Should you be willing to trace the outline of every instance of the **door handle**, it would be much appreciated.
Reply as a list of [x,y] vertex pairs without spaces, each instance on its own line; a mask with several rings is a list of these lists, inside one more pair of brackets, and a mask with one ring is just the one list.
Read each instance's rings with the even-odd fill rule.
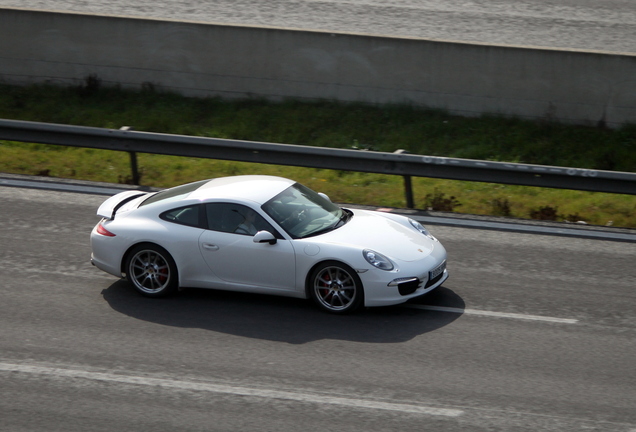
[[204,249],[214,251],[219,250],[219,246],[217,245],[206,243],[204,243],[203,246]]

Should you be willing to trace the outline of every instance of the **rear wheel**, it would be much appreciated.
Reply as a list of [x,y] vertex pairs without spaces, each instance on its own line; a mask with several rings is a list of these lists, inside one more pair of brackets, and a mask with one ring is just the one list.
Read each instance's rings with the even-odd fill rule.
[[178,281],[176,264],[168,252],[164,249],[158,246],[150,244],[137,245],[130,253],[126,265],[126,277],[136,290],[143,295],[151,297],[159,297],[167,295],[175,291],[178,286]]
[[314,302],[323,309],[329,312],[342,314],[354,311],[362,305],[364,298],[363,286],[356,272],[347,265],[337,262],[325,262],[318,266],[312,273],[310,280],[310,294]]

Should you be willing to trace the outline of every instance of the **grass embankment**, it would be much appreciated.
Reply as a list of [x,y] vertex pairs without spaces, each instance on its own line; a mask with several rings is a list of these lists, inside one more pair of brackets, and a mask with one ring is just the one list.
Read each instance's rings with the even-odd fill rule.
[[[78,88],[0,86],[0,118],[111,128],[131,126],[134,130],[316,146],[364,149],[391,152],[400,148],[416,154],[636,172],[636,125],[613,130],[495,117],[461,118],[438,111],[422,110],[407,106],[373,106],[327,102],[305,103],[291,101],[275,103],[259,100],[229,101],[189,98],[155,91],[151,88],[138,92],[99,87],[98,82],[89,82]],[[636,197],[631,196],[421,178],[413,178],[416,207],[476,214],[489,214],[528,218],[583,220],[592,224],[636,227]],[[273,174],[292,178],[329,195],[334,201],[394,207],[405,207],[402,178],[393,176],[153,155],[138,155],[143,185],[167,187],[204,178],[242,174]],[[130,175],[129,159],[126,153],[0,141],[0,172],[126,183]]]

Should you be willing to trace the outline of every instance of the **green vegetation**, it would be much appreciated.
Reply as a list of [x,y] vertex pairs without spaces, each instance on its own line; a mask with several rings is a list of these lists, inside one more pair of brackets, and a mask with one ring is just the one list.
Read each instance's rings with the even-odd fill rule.
[[[97,79],[89,78],[82,86],[73,88],[38,85],[26,87],[0,86],[0,118],[112,128],[127,126],[143,131],[329,147],[352,148],[391,152],[399,148],[417,154],[636,172],[636,125],[615,130],[495,117],[467,118],[452,116],[441,111],[424,110],[408,106],[372,106],[361,104],[285,101],[277,103],[256,99],[229,101],[212,98],[189,98],[157,91],[150,84],[138,92],[102,87]],[[413,178],[415,206],[455,212],[577,221],[583,220],[593,224],[636,227],[636,197],[619,195],[421,178]],[[228,175],[262,173],[289,177],[330,195],[334,201],[394,207],[405,207],[402,178],[391,176],[143,154],[138,156],[143,185],[166,187],[199,179]],[[131,179],[128,154],[118,152],[0,141],[0,171],[5,172],[125,183]]]

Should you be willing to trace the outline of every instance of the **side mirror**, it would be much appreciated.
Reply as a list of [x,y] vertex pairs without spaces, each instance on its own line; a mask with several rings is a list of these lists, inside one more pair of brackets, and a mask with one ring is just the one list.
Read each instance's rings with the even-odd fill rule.
[[331,202],[330,198],[325,194],[321,192],[320,192],[317,194],[326,200],[330,202]]
[[268,243],[272,245],[277,243],[277,239],[275,238],[273,234],[268,231],[260,231],[255,234],[253,238],[253,242],[258,243]]

